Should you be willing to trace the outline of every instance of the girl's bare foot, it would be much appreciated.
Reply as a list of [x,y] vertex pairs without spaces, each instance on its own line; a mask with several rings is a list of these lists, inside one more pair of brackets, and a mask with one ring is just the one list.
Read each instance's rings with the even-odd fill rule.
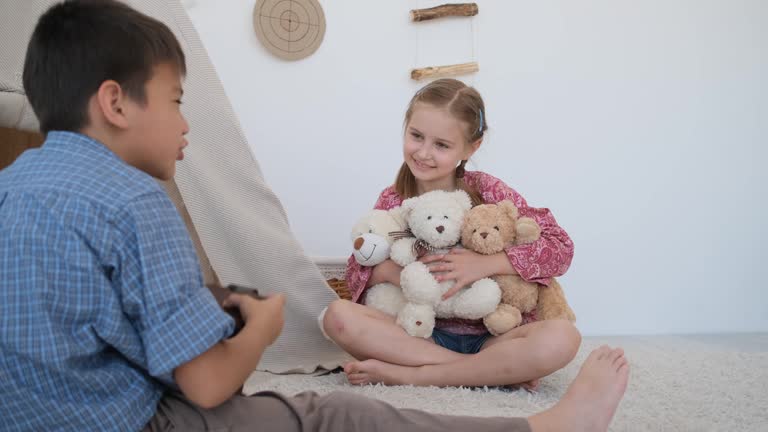
[[528,418],[533,432],[550,431],[598,432],[606,431],[627,386],[629,370],[628,363],[621,348],[612,349],[604,346],[593,351],[587,358],[577,376],[562,399],[553,408]]
[[413,384],[413,373],[416,368],[387,363],[379,360],[371,359],[367,360],[351,362],[344,365],[344,372],[346,373],[349,383],[353,385],[360,385],[380,383],[390,385],[394,385]]
[[531,392],[535,392],[539,388],[540,384],[540,380],[539,379],[535,379],[530,381],[529,381],[519,384],[520,387],[527,391]]
[[[381,383],[387,385],[423,385],[418,380],[419,367],[412,367],[393,364],[374,359],[350,362],[344,365],[344,371],[347,376],[348,382],[352,385],[361,385]],[[539,386],[539,378],[516,385],[531,392],[536,390]]]

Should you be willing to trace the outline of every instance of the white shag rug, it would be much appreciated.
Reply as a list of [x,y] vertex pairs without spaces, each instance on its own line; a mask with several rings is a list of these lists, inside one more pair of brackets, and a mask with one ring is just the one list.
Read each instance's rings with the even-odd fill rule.
[[542,380],[540,388],[534,393],[518,390],[451,388],[370,385],[361,387],[350,386],[342,372],[319,376],[303,375],[277,375],[256,371],[243,386],[246,395],[267,389],[289,395],[309,390],[323,394],[340,390],[380,399],[397,407],[422,409],[434,413],[483,416],[528,416],[552,406],[563,394],[589,352],[600,345],[623,346],[631,365],[630,380],[627,391],[610,427],[610,431],[747,431],[768,432],[768,334],[693,336],[666,336],[585,338],[576,359],[564,369]]

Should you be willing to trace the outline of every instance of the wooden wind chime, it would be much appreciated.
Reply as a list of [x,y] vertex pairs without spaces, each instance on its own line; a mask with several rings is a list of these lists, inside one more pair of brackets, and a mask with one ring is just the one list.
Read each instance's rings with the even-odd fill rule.
[[[447,4],[425,9],[416,9],[410,11],[410,17],[412,22],[418,22],[451,16],[460,16],[471,17],[477,15],[479,11],[477,3],[462,3],[460,4]],[[473,61],[467,63],[448,65],[434,66],[412,69],[410,77],[414,80],[420,80],[424,78],[435,78],[462,75],[479,71],[478,63]]]

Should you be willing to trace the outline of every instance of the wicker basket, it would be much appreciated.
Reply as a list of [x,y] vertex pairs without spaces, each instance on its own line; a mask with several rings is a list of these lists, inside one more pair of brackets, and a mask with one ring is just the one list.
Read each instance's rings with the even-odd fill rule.
[[347,262],[347,257],[312,257],[315,264],[321,272],[329,285],[338,295],[342,299],[350,300],[351,296],[347,289],[345,277]]
[[351,300],[351,296],[347,289],[347,285],[345,279],[339,279],[333,278],[328,280],[327,281],[328,285],[334,290],[341,299]]

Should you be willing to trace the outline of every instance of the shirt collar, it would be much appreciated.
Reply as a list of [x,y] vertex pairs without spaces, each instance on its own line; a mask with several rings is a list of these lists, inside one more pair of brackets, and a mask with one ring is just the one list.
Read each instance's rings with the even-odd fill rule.
[[94,156],[108,159],[119,163],[126,164],[123,160],[103,143],[89,136],[80,133],[68,131],[49,131],[46,136],[43,146],[44,148],[74,155]]

